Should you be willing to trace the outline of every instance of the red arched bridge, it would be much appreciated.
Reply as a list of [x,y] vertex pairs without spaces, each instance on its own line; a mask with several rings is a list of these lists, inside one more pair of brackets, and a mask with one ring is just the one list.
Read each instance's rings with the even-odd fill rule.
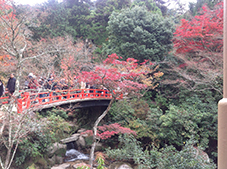
[[[48,91],[42,92],[34,91],[20,91],[20,96],[17,100],[17,110],[20,114],[23,110],[32,108],[32,110],[40,110],[49,108],[66,104],[70,104],[72,103],[77,104],[76,107],[78,108],[96,106],[108,106],[109,103],[112,98],[112,96],[109,92],[108,90],[96,89],[72,89],[68,90],[62,90]],[[2,97],[0,97],[0,102],[3,104],[7,104],[8,102],[9,97],[6,92],[6,94]]]

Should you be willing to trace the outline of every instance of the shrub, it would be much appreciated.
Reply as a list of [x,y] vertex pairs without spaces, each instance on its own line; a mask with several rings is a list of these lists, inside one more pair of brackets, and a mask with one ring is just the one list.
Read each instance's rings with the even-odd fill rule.
[[[123,127],[116,123],[113,124],[100,126],[98,126],[97,136],[101,139],[104,140],[108,139],[116,134],[126,134],[124,133],[136,135],[136,132],[128,128]],[[89,136],[93,135],[93,131],[92,130],[88,130],[80,134],[88,134]]]
[[[197,149],[195,149],[194,144],[195,146],[196,142],[192,140],[189,140],[185,145],[181,151],[177,151],[175,147],[171,146],[168,146],[160,150],[161,154],[161,158],[157,159],[158,163],[158,168],[162,169],[186,169],[184,168],[193,169],[215,169],[216,167],[214,163],[212,162],[208,162],[206,158],[205,160],[203,155],[197,155]],[[199,151],[201,151],[200,148]]]
[[18,147],[18,150],[15,157],[15,162],[17,166],[23,165],[25,161],[28,158],[32,158],[34,162],[38,157],[44,157],[47,153],[47,149],[51,144],[69,136],[71,133],[71,129],[69,123],[67,123],[64,119],[59,116],[53,115],[52,113],[52,115],[46,118],[41,117],[43,116],[38,116],[38,120],[37,123],[34,123],[31,125],[36,126],[34,130],[28,134],[26,138],[22,140]]
[[64,119],[67,119],[68,117],[67,112],[63,110],[54,108],[52,109],[47,111],[43,111],[39,113],[44,117],[48,117],[53,115],[58,116],[59,116]]
[[140,142],[136,140],[133,136],[125,135],[119,137],[120,144],[121,142],[120,148],[114,149],[106,149],[106,154],[111,158],[119,160],[129,161],[133,160],[135,164],[137,164],[139,168],[154,169],[186,169],[184,168],[193,169],[215,169],[216,166],[212,163],[206,162],[204,160],[201,156],[195,156],[195,154],[193,146],[196,142],[189,140],[181,151],[177,151],[173,146],[167,146],[161,149],[160,150],[153,146],[151,150],[149,151],[147,150],[143,151],[143,149],[140,144]]

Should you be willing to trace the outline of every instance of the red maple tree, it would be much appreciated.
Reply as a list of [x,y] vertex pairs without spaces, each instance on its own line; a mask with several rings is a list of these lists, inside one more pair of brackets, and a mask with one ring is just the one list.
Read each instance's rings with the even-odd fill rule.
[[[221,93],[219,86],[217,87],[214,82],[222,76],[222,62],[223,40],[223,2],[216,4],[213,10],[209,9],[205,4],[200,11],[200,15],[196,16],[189,20],[182,19],[181,23],[182,24],[178,26],[174,35],[173,44],[174,42],[175,55],[178,60],[178,64],[171,64],[174,71],[178,73],[182,78],[182,79],[175,80],[189,89],[195,90],[199,86],[205,84],[208,88],[213,89]],[[170,83],[170,81],[166,81],[166,83]]]
[[223,28],[223,2],[220,3],[216,5],[214,10],[209,9],[206,5],[203,6],[201,12],[200,10],[200,15],[198,15],[193,18],[189,21],[185,19],[181,19],[181,25],[177,27],[177,28],[174,34],[174,40],[173,40],[175,49],[176,48],[176,53],[198,52],[204,51],[209,52],[218,52],[222,51],[223,41],[222,42]]
[[91,71],[84,71],[78,72],[76,78],[80,81],[86,82],[99,88],[101,86],[109,91],[113,96],[113,98],[116,98],[123,94],[125,96],[129,96],[133,92],[139,94],[137,91],[140,91],[147,88],[151,89],[155,89],[157,86],[157,80],[164,74],[158,70],[157,72],[158,66],[153,65],[150,61],[146,60],[142,63],[139,64],[137,60],[133,58],[129,58],[125,61],[119,59],[121,58],[115,54],[111,54],[113,55],[109,55],[107,59],[103,61],[103,64],[96,65]]
[[102,87],[112,94],[112,98],[107,108],[98,118],[94,123],[93,132],[93,144],[91,149],[90,160],[90,165],[93,166],[93,162],[92,160],[94,156],[94,150],[97,142],[98,132],[98,125],[100,121],[104,118],[110,109],[114,101],[118,98],[122,98],[122,96],[128,98],[132,94],[133,96],[140,95],[140,90],[151,89],[155,89],[157,86],[157,82],[159,78],[164,74],[158,71],[158,66],[153,65],[150,61],[146,60],[142,63],[139,64],[137,60],[133,58],[129,58],[125,61],[121,60],[121,58],[115,54],[111,54],[113,55],[109,55],[107,59],[102,62],[104,63],[95,65],[90,71],[76,71],[77,73],[76,79],[80,82],[85,82],[98,88]]
[[[9,18],[16,19],[14,14],[11,12],[10,11],[12,10],[12,6],[4,0],[0,0],[0,6],[1,16],[0,14],[1,19],[5,21],[9,19]],[[4,69],[3,67],[11,65],[11,63],[9,63],[10,58],[11,59],[10,55],[8,55],[5,51],[0,49],[0,70],[3,71],[4,71],[5,67]],[[6,32],[5,33],[3,29],[0,34],[1,39],[5,39],[9,39],[9,35],[5,36],[4,35]],[[2,40],[0,42],[0,46],[4,45],[3,44]]]

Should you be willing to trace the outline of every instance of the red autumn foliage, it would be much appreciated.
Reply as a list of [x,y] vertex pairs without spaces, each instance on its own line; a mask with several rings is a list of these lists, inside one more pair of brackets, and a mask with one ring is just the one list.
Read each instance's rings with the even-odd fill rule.
[[177,50],[175,51],[178,53],[185,53],[193,51],[194,52],[201,50],[204,50],[212,52],[218,52],[222,51],[223,41],[222,42],[223,26],[223,2],[220,3],[216,5],[214,10],[209,9],[206,5],[203,6],[200,15],[196,16],[190,21],[183,19],[181,21],[181,25],[177,27],[175,34],[174,32],[175,39],[173,40],[174,44],[174,46]]
[[83,71],[81,72],[77,71],[76,79],[80,82],[82,81],[98,87],[102,85],[112,93],[114,97],[118,97],[122,94],[128,94],[133,92],[135,93],[140,90],[148,88],[154,89],[157,85],[155,83],[157,79],[163,75],[163,73],[157,71],[157,66],[155,69],[151,62],[147,61],[143,62],[143,64],[139,64],[137,60],[133,58],[129,58],[125,61],[120,60],[120,57],[115,54],[111,54],[113,55],[109,55],[107,59],[103,61],[103,64],[95,65],[91,71]]
[[[119,123],[114,123],[114,124],[99,126],[98,125],[97,137],[98,137],[103,140],[107,139],[115,135],[120,134],[131,134],[136,135],[136,132],[128,128],[123,127],[118,124]],[[88,130],[80,134],[88,134],[90,136],[94,135],[92,130]]]
[[8,19],[13,18],[11,19],[15,19],[15,15],[16,16],[12,11],[12,7],[13,8],[10,4],[9,2],[13,2],[10,0],[0,0],[0,5],[1,17],[7,20]]
[[[164,83],[170,84],[172,83],[179,84],[187,88],[187,89],[196,90],[203,85],[203,89],[213,89],[217,91],[221,94],[223,92],[219,89],[222,87],[218,84],[217,86],[217,80],[220,80],[222,77],[222,70],[223,34],[223,2],[216,5],[211,11],[205,4],[202,8],[199,15],[194,17],[190,20],[182,19],[181,24],[178,26],[174,35],[173,44],[174,42],[175,55],[178,61],[178,64],[170,63],[170,65],[174,71],[175,77],[173,77],[173,80],[167,79]],[[181,83],[182,79],[184,83]]]
[[[0,12],[1,10],[0,18],[4,20],[7,20],[11,18],[11,19],[15,19],[15,15],[12,11],[12,6],[4,0],[0,0]],[[2,50],[1,51],[0,62],[0,66],[7,66],[12,64],[8,63],[8,61],[12,58]],[[8,35],[4,36],[5,31],[4,33],[3,30],[1,34],[0,32],[0,37],[5,39],[9,39],[9,36]],[[0,46],[2,45],[2,41],[0,41]],[[1,46],[0,48],[1,50]]]

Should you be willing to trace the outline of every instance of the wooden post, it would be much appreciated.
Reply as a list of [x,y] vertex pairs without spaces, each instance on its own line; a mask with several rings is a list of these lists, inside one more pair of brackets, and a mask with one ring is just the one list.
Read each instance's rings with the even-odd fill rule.
[[53,92],[50,92],[49,97],[49,102],[51,103],[53,100]]
[[82,89],[80,95],[80,99],[83,99],[84,97],[84,89]]
[[223,49],[223,99],[220,100],[218,104],[218,169],[226,169],[227,167],[227,29],[226,31],[227,27],[227,0],[224,0],[224,30]]
[[71,98],[70,97],[70,90],[68,90],[67,95],[67,99]]

